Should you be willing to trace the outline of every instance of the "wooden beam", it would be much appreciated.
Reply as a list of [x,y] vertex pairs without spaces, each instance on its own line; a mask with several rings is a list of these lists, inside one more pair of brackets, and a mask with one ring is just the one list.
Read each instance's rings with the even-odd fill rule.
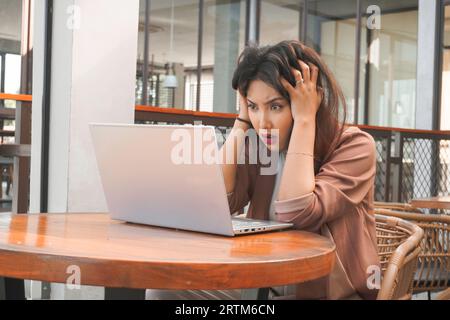
[[31,155],[31,145],[8,144],[7,144],[0,144],[0,156],[9,157],[30,157]]
[[12,108],[8,108],[0,107],[0,120],[14,120],[15,118],[15,114],[16,110]]

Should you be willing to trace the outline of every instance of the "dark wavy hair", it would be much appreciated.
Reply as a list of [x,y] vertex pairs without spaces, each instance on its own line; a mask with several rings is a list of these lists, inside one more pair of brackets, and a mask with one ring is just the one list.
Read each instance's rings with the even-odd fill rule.
[[[324,95],[316,116],[316,128],[314,152],[315,158],[315,172],[317,173],[321,165],[325,162],[335,149],[344,129],[343,125],[346,119],[346,102],[342,91],[331,71],[316,51],[298,41],[283,41],[275,45],[264,46],[260,47],[253,45],[246,47],[238,58],[238,64],[232,79],[232,87],[246,97],[250,83],[254,80],[261,80],[276,90],[290,103],[290,97],[280,81],[280,77],[284,77],[291,85],[295,87],[295,79],[290,70],[291,66],[300,71],[299,59],[307,63],[311,63],[318,67],[318,74],[317,85],[321,87]],[[338,119],[341,112],[342,120]]]

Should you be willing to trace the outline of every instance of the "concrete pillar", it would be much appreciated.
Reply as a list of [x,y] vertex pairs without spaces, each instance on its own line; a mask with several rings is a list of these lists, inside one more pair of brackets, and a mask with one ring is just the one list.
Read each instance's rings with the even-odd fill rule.
[[[96,162],[88,126],[90,122],[134,123],[135,84],[139,5],[138,0],[124,2],[120,0],[54,0],[50,132],[49,179],[49,191],[48,202],[49,212],[101,212],[107,210]],[[35,28],[34,46],[33,97],[31,171],[30,212],[39,212],[41,141],[41,113],[43,89],[44,34],[44,1],[36,1],[34,14]],[[52,284],[52,299],[103,298],[103,288],[83,288],[79,290],[67,290],[64,285]]]
[[[440,53],[438,52],[435,35],[437,31],[436,24],[438,18],[436,9],[438,0],[419,0],[418,5],[418,36],[417,69],[416,104],[415,129],[434,129],[435,106],[437,99],[437,78],[435,73],[439,71],[435,68]],[[431,191],[424,186],[432,186],[435,182],[432,173],[432,159],[438,156],[431,143],[414,145],[414,154],[419,160],[414,162],[414,186],[413,197],[425,197],[431,195]]]
[[234,1],[219,2],[215,7],[216,11],[214,55],[214,69],[213,112],[236,113],[236,92],[232,89],[231,85],[233,74],[237,64],[237,58],[239,54],[240,26],[240,10],[241,6],[240,2]]
[[258,1],[260,0],[249,0],[248,15],[248,20],[249,18],[248,25],[249,26],[248,33],[248,43],[257,43],[259,42],[258,31]]
[[433,112],[436,101],[436,92],[437,82],[435,66],[437,62],[440,53],[436,45],[436,23],[438,18],[436,9],[438,0],[419,0],[418,5],[418,42],[417,63],[416,110],[416,129],[433,129]]
[[174,108],[180,109],[184,109],[185,87],[185,78],[184,65],[181,63],[173,63],[173,70],[175,77],[176,75],[178,85],[174,92]]

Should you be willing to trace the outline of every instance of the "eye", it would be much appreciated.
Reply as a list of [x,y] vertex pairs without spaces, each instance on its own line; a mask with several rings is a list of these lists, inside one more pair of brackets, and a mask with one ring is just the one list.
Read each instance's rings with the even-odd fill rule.
[[282,105],[277,104],[273,104],[271,107],[271,109],[276,111],[281,109],[282,107]]
[[253,104],[248,104],[248,107],[249,109],[254,111],[257,110],[257,106]]

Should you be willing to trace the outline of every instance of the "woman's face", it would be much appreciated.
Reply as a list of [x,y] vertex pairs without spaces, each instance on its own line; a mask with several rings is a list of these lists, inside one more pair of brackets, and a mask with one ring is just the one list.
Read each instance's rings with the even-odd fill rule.
[[270,150],[275,151],[275,150],[282,151],[287,149],[293,123],[290,106],[287,100],[276,90],[261,80],[255,80],[250,83],[247,93],[248,112],[250,120],[254,128],[261,139]]

